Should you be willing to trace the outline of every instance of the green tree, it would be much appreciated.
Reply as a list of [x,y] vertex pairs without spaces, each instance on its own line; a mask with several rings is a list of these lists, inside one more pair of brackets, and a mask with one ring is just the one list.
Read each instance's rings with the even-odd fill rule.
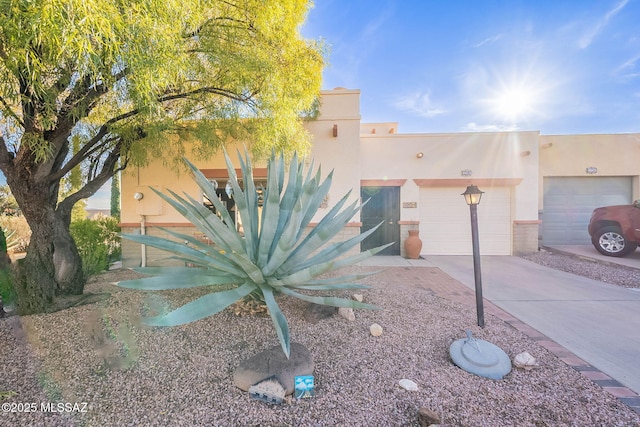
[[110,216],[119,219],[120,217],[120,193],[119,174],[117,173],[113,175],[111,182],[110,205]]
[[[177,165],[187,142],[193,148],[192,155],[205,157],[233,138],[250,141],[254,156],[266,156],[273,149],[308,151],[308,136],[299,119],[312,110],[319,92],[324,58],[322,44],[301,38],[299,30],[310,5],[307,0],[0,0],[0,167],[32,231],[31,242],[21,266],[21,281],[16,285],[20,312],[35,313],[50,309],[60,295],[80,295],[84,288],[81,260],[68,228],[74,204],[94,194],[112,175],[130,164],[143,165],[154,157],[162,157],[168,165]],[[62,180],[79,164],[83,170],[81,187],[59,201]],[[77,152],[70,145],[73,134],[81,141]]]

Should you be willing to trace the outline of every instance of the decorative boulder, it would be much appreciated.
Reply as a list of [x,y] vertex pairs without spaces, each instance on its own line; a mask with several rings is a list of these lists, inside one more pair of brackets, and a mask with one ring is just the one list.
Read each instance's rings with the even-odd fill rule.
[[271,377],[275,377],[280,384],[285,388],[287,395],[294,393],[294,382],[296,376],[309,375],[313,375],[314,369],[314,362],[313,357],[307,348],[298,343],[291,343],[290,352],[290,358],[287,359],[280,345],[268,349],[246,360],[242,361],[234,373],[233,380],[235,385],[244,391],[248,391],[253,386]]

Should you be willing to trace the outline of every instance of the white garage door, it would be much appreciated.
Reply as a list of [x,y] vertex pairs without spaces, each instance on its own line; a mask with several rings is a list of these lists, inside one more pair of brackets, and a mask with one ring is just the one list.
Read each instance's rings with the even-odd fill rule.
[[[423,187],[420,191],[420,237],[423,242],[422,254],[427,255],[467,255],[472,254],[472,247],[470,215],[470,210],[461,193],[465,190],[455,187],[439,188]],[[511,230],[510,187],[505,187],[480,188],[485,192],[478,207],[479,241],[481,255],[511,255]]]
[[575,245],[590,244],[590,239],[587,228],[593,209],[602,206],[626,204],[631,203],[632,193],[632,177],[545,177],[543,183],[544,187],[542,225],[542,241],[544,245]]

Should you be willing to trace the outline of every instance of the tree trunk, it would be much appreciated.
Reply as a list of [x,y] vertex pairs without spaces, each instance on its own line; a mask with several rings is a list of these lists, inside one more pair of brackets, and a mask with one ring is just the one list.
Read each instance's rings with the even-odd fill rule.
[[26,257],[18,264],[18,277],[16,287],[18,309],[20,314],[30,314],[54,311],[58,305],[55,300],[59,297],[82,294],[86,280],[83,274],[81,259],[75,244],[68,229],[69,220],[51,207],[39,205],[34,210],[31,204],[23,212],[31,228],[31,238]]

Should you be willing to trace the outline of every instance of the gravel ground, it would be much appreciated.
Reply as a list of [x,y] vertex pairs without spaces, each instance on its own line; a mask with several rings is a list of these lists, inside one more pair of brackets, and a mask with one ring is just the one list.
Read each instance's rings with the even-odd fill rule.
[[[232,384],[232,374],[240,361],[278,343],[269,317],[236,317],[229,309],[195,323],[167,329],[153,329],[140,326],[139,317],[163,305],[176,306],[195,297],[195,291],[165,292],[162,296],[118,288],[109,283],[134,275],[125,269],[99,275],[87,285],[86,292],[112,292],[109,300],[52,314],[0,319],[0,366],[5,367],[0,378],[0,392],[12,391],[0,402],[17,404],[50,402],[77,403],[76,412],[68,414],[1,412],[1,426],[290,426],[416,426],[418,408],[427,407],[438,413],[444,426],[640,426],[640,416],[545,349],[498,318],[487,314],[485,329],[475,327],[475,309],[438,298],[429,291],[399,282],[391,270],[367,279],[372,288],[363,292],[365,301],[380,306],[380,311],[356,311],[356,320],[352,322],[337,316],[312,325],[303,319],[304,302],[283,297],[280,304],[291,326],[292,341],[305,345],[315,357],[316,398],[299,401],[289,399],[279,407],[252,400]],[[511,358],[525,350],[536,358],[539,366],[529,371],[515,369],[503,379],[497,381],[469,374],[451,363],[447,350],[454,340],[464,337],[464,329],[471,329],[477,338],[488,340],[502,348]],[[419,391],[406,391],[397,385],[403,377],[417,382]],[[381,337],[371,337],[368,327],[375,321],[385,328]]]
[[543,249],[536,253],[522,256],[523,258],[544,266],[604,282],[628,288],[640,288],[640,269],[590,260],[576,255],[570,255]]

